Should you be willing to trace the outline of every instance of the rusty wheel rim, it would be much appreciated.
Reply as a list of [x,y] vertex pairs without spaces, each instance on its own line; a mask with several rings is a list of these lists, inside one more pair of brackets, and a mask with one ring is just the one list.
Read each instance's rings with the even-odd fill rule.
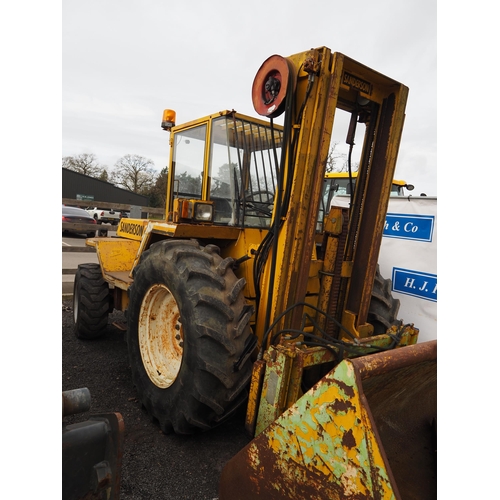
[[164,285],[156,284],[148,290],[143,300],[140,311],[138,333],[139,346],[144,367],[151,382],[160,388],[168,388],[173,384],[179,373],[183,356],[183,331],[178,304],[170,290]]

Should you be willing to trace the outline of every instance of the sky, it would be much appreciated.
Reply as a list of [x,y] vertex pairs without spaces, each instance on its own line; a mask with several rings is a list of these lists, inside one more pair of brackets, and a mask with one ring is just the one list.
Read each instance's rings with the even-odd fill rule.
[[224,0],[170,2],[153,0],[137,1],[126,0],[86,1],[65,0],[62,5],[62,157],[93,152],[101,164],[111,169],[118,159],[126,154],[138,155],[153,160],[157,172],[168,164],[168,134],[160,128],[163,109],[170,108],[176,111],[178,124],[226,109],[234,109],[241,113],[257,117],[251,99],[252,82],[259,67],[272,54],[287,56],[316,47],[326,46],[344,54],[408,86],[410,90],[404,129],[395,176],[415,186],[414,194],[437,195],[437,6],[435,0],[397,0],[342,2],[312,0],[306,3],[294,0],[269,2],[258,0],[248,3]]

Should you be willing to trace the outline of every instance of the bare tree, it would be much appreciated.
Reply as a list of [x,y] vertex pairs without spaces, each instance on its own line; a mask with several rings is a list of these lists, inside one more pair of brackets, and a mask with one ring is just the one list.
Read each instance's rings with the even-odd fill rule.
[[[333,142],[327,157],[326,167],[325,171],[328,173],[337,172],[348,172],[348,159],[347,154],[336,151],[336,146],[340,143],[336,142]],[[354,162],[352,166],[352,171],[354,172],[358,170],[359,166],[359,162]]]
[[62,158],[62,167],[91,177],[103,179],[103,178],[107,178],[107,172],[104,166],[100,165],[97,158],[94,154],[83,153],[75,156],[67,156]]
[[156,172],[154,169],[154,162],[151,160],[138,155],[133,155],[127,154],[118,160],[115,165],[110,177],[111,181],[116,185],[136,193],[146,193],[154,184],[156,176]]
[[327,157],[326,168],[326,173],[335,172],[343,172],[346,164],[346,155],[337,151],[336,150],[336,146],[340,143],[336,142],[333,142],[330,149]]

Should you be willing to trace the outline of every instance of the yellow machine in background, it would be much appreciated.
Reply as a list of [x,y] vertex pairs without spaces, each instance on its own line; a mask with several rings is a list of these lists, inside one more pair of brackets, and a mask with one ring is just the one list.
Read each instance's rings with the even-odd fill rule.
[[[357,172],[352,172],[351,176],[348,172],[327,172],[325,175],[325,184],[324,195],[332,193],[331,197],[338,195],[349,195],[354,192],[355,185],[357,176]],[[414,185],[409,184],[402,180],[393,179],[392,183],[390,196],[405,196],[405,189],[411,192],[414,188]]]
[[[284,58],[276,55],[263,62],[251,87],[254,109],[266,119],[256,119],[228,110],[177,126],[174,112],[166,110],[161,127],[170,132],[170,155],[165,221],[121,220],[116,238],[92,238],[86,243],[96,248],[100,265],[85,264],[78,268],[74,294],[75,332],[81,339],[101,336],[111,309],[127,310],[127,338],[132,375],[140,399],[164,432],[190,433],[211,428],[231,416],[240,405],[247,404],[246,428],[255,439],[225,466],[221,480],[220,498],[435,498],[436,342],[418,344],[418,327],[397,320],[398,302],[391,297],[391,283],[378,274],[377,261],[402,131],[408,88],[338,52],[322,47]],[[329,207],[324,195],[325,169],[336,112],[351,116],[345,138],[351,149],[362,144],[354,191],[349,208]],[[274,125],[274,118],[284,113],[284,126]]]

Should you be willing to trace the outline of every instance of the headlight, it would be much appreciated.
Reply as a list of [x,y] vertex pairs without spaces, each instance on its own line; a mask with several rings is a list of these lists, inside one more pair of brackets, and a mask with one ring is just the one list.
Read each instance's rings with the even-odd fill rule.
[[207,222],[211,222],[213,217],[213,204],[201,203],[197,202],[199,203],[195,203],[193,219],[197,221]]
[[174,199],[174,207],[173,221],[176,222],[189,222],[188,221],[204,223],[209,223],[213,221],[213,203],[205,201],[198,200],[178,199]]

